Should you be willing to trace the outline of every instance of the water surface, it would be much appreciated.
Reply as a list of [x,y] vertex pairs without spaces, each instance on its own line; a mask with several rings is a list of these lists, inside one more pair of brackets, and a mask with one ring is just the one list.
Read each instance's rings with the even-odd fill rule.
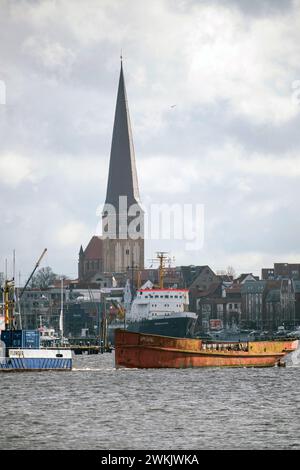
[[0,374],[0,396],[2,405],[0,443],[0,449],[184,449],[300,449],[300,368],[295,362],[284,368],[250,369],[220,369],[214,368],[174,370],[115,370],[114,365],[114,354],[106,354],[95,356],[79,356],[75,358],[73,372],[52,372]]

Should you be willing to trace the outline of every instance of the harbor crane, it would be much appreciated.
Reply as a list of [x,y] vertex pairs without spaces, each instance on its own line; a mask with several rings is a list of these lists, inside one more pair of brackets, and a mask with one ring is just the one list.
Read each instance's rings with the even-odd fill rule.
[[26,282],[25,285],[20,293],[19,297],[19,301],[20,300],[24,293],[27,287],[35,272],[39,266],[42,259],[47,251],[47,248],[45,248],[42,253],[37,262],[32,272]]
[[[15,282],[14,278],[10,280],[6,280],[3,290],[4,302],[5,326],[6,329],[15,329],[16,327],[14,320],[18,314],[19,317],[19,323],[21,329],[21,317],[20,312],[15,311],[14,306],[15,308]],[[35,272],[39,265],[47,250],[47,248],[45,248],[42,253],[37,262],[33,270],[18,297],[17,301],[20,309],[20,300],[26,289]]]

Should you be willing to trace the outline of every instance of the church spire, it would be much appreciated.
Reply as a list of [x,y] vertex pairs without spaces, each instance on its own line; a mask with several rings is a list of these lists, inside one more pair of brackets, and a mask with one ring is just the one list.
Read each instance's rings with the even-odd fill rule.
[[118,208],[119,196],[127,196],[127,201],[128,207],[133,204],[139,202],[139,192],[136,168],[135,157],[127,98],[124,79],[122,53],[120,54],[121,64],[119,82],[114,122],[111,150],[107,190],[105,203],[114,205],[115,208]]
[[[122,54],[121,55],[120,73],[114,121],[111,149],[107,190],[104,208],[102,215],[103,249],[104,272],[127,272],[133,265],[143,270],[144,264],[144,214],[140,204],[134,149],[131,128],[123,71]],[[122,196],[127,196],[127,211],[124,201],[119,201]],[[129,213],[129,209],[135,204],[134,211],[136,215]],[[115,210],[111,211],[107,204],[113,205]]]

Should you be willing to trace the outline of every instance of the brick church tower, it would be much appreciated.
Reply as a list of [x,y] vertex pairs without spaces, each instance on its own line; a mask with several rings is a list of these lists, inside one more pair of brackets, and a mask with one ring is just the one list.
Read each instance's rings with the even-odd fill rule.
[[102,222],[103,254],[104,270],[108,272],[125,272],[131,265],[139,269],[144,269],[144,237],[143,233],[144,217],[140,202],[138,183],[133,142],[128,105],[125,86],[122,62],[121,66],[117,98],[111,148],[109,172],[107,190]]
[[[144,269],[144,213],[140,201],[134,149],[127,98],[124,79],[122,60],[121,65],[115,113],[110,158],[108,181],[105,203],[102,215],[102,237],[93,237],[85,251],[80,250],[79,263],[79,280],[86,281],[86,277],[90,277],[83,267],[91,266],[90,276],[94,276],[96,271],[110,273],[122,273],[133,267],[139,270]],[[84,258],[88,255],[88,263]],[[91,259],[91,254],[95,259]]]

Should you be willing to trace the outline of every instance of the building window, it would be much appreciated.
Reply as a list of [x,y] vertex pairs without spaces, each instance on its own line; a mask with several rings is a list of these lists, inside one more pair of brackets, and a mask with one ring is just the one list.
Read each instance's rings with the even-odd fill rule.
[[126,249],[126,255],[129,255],[129,249]]

